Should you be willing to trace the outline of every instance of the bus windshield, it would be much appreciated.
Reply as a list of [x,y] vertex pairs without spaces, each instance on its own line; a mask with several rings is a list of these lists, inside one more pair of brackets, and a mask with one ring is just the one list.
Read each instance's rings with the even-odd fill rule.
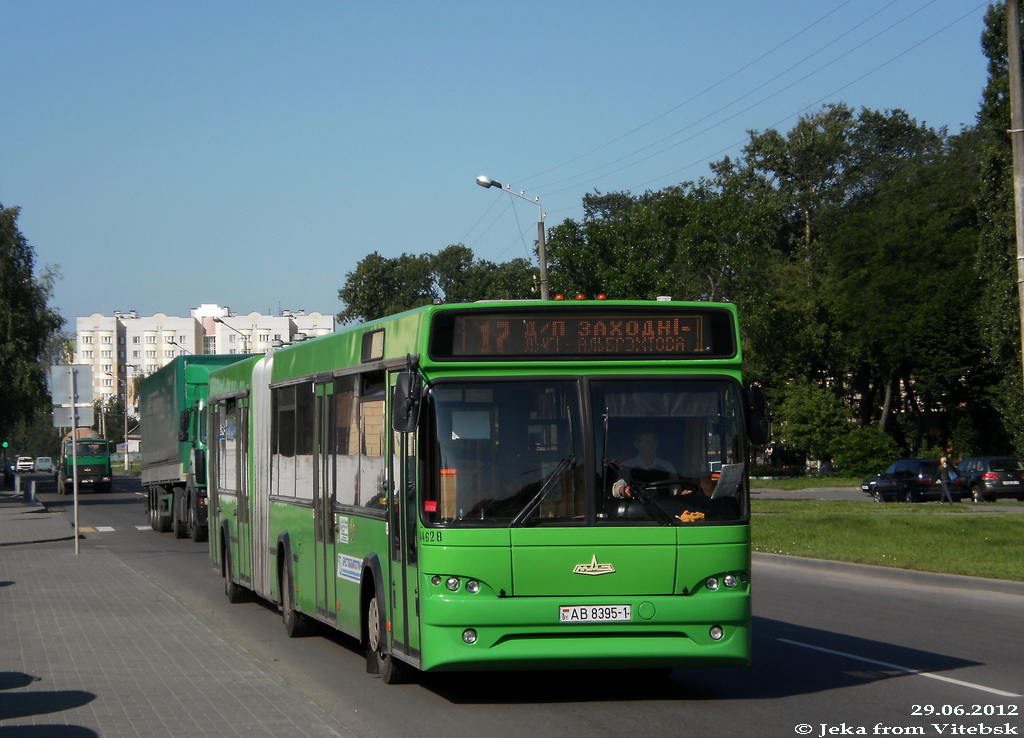
[[748,492],[745,480],[738,384],[729,379],[635,378],[623,379],[565,379],[446,382],[435,384],[430,393],[431,467],[422,505],[426,523],[451,527],[574,525],[678,525],[744,522],[748,517]]

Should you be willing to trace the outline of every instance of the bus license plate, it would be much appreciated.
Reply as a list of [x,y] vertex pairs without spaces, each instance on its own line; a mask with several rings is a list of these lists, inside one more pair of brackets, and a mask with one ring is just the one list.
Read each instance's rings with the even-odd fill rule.
[[631,622],[631,605],[591,605],[589,606],[560,606],[559,611],[559,622],[564,623],[617,622]]

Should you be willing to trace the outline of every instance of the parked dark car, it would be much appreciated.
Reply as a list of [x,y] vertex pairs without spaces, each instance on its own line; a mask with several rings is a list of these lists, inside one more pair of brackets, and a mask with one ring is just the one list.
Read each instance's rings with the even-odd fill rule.
[[957,465],[966,493],[977,503],[1003,498],[1013,498],[1024,501],[1024,464],[1020,459],[1009,457],[982,457],[965,459]]
[[[942,491],[938,481],[939,460],[934,458],[928,459],[901,459],[891,464],[884,472],[864,480],[861,484],[861,489],[879,502],[891,502],[895,501],[914,502],[941,499]],[[960,501],[966,494],[962,480],[948,482],[949,490],[954,500]]]

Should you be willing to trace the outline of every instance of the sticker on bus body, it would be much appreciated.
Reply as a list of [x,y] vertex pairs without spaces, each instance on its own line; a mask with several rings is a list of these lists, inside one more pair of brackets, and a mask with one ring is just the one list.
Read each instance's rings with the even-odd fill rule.
[[590,605],[588,606],[560,606],[559,611],[559,622],[564,623],[618,622],[631,622],[631,605]]
[[362,559],[344,555],[338,554],[337,576],[338,578],[357,583],[361,582],[362,563]]
[[336,515],[337,543],[346,544],[350,543],[349,536],[350,532],[349,517],[340,515]]

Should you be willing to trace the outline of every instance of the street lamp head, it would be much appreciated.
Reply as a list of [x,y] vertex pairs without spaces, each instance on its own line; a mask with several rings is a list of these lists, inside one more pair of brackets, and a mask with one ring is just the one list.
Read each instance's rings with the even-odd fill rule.
[[495,187],[501,188],[504,186],[499,182],[495,181],[484,175],[479,175],[476,179],[477,184],[482,187],[486,188]]

